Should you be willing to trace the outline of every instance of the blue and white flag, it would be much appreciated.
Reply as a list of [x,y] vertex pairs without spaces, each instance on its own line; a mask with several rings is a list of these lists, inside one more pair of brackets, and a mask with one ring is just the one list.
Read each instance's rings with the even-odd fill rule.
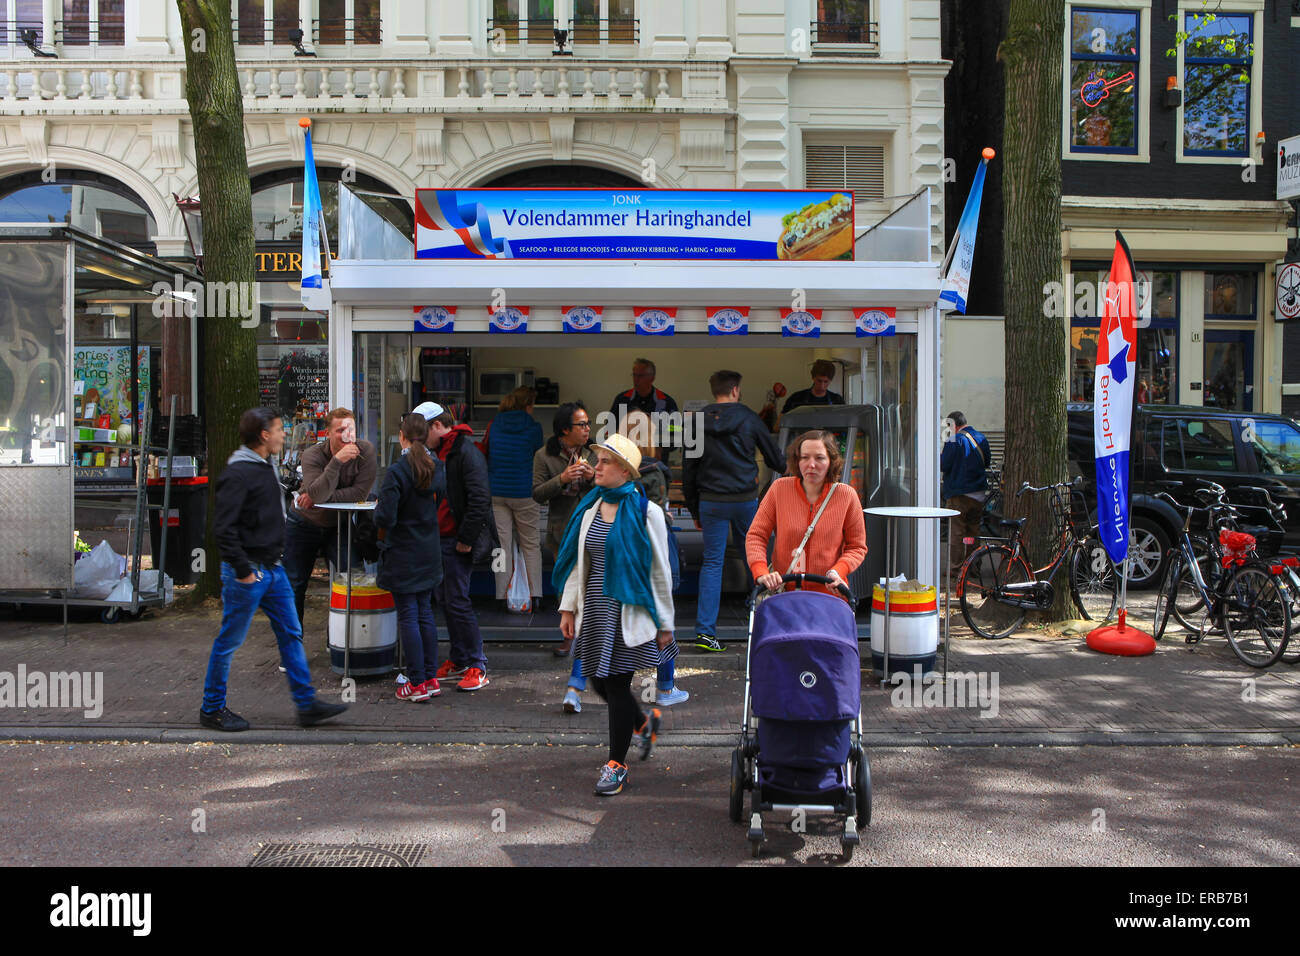
[[413,332],[453,332],[456,306],[427,306],[423,307],[415,306],[413,310],[415,317]]
[[978,222],[987,165],[992,149],[985,151],[985,157],[977,168],[970,192],[954,237],[955,252],[939,298],[938,307],[940,311],[955,310],[965,314],[972,270]]
[[706,311],[709,335],[747,335],[748,331],[749,307],[709,307]]
[[323,209],[314,161],[309,120],[304,119],[299,122],[303,127],[305,144],[304,167],[304,199],[301,260],[301,300],[307,308],[315,310],[328,310],[330,306],[328,284],[322,277],[321,265],[322,251],[328,256],[328,239],[325,228]]
[[822,315],[822,309],[810,309],[798,310],[786,308],[781,310],[782,322],[782,337],[799,337],[820,338]]
[[1112,561],[1119,565],[1126,558],[1128,550],[1130,490],[1130,450],[1137,352],[1136,329],[1136,297],[1132,259],[1122,235],[1116,231],[1117,240],[1109,277],[1105,287],[1103,312],[1099,331],[1095,372],[1094,415],[1094,436],[1099,536]]
[[562,308],[562,325],[564,333],[599,333],[601,329],[603,306],[568,306]]
[[488,308],[490,333],[526,333],[529,307],[507,307],[499,309]]
[[675,335],[675,324],[676,308],[634,308],[635,332],[639,335]]

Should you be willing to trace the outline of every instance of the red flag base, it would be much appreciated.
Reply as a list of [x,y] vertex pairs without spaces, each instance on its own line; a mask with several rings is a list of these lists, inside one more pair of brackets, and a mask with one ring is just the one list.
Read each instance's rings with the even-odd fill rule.
[[1087,635],[1086,643],[1089,648],[1099,652],[1125,656],[1145,656],[1155,653],[1156,643],[1152,636],[1127,625],[1125,609],[1120,609],[1118,623],[1104,625],[1093,630]]

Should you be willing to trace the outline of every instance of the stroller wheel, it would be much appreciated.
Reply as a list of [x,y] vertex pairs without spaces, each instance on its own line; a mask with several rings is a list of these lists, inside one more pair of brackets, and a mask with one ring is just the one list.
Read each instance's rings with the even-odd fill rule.
[[744,762],[739,746],[731,755],[731,772],[729,810],[729,816],[732,822],[740,822],[742,816],[745,785]]
[[869,827],[871,819],[871,777],[869,763],[865,753],[863,753],[857,763],[855,775],[856,821],[859,829]]
[[762,840],[751,840],[751,854],[753,859],[756,859],[760,858],[762,851]]

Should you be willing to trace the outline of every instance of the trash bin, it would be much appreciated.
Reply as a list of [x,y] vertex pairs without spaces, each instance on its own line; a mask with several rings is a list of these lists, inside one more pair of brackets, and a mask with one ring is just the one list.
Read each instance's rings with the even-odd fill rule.
[[[203,548],[206,528],[208,481],[206,475],[192,478],[173,478],[171,485],[170,504],[171,514],[166,518],[168,531],[166,565],[163,570],[177,584],[192,584],[197,582],[201,572],[195,570],[195,550]],[[158,566],[162,541],[160,530],[161,510],[150,510],[150,536],[154,566]],[[147,498],[151,504],[162,506],[164,488],[161,480],[150,479]],[[220,557],[216,555],[208,555],[202,566],[215,573]]]
[[[889,596],[890,644],[889,664],[892,677],[902,674],[911,679],[918,666],[922,677],[935,669],[939,633],[936,588],[927,586],[919,590],[901,590],[891,585]],[[884,623],[885,597],[883,588],[878,584],[873,587],[871,626],[871,647],[873,670],[878,677],[884,678]]]
[[394,670],[398,633],[395,603],[391,592],[376,587],[354,585],[351,590],[351,636],[350,649],[345,647],[348,630],[348,593],[346,584],[336,581],[331,588],[328,642],[332,671],[343,674],[346,651],[349,674],[361,676],[384,675]]

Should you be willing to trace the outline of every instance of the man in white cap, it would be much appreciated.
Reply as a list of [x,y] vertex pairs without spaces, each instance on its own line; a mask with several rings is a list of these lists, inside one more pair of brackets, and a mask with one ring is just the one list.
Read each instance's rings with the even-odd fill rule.
[[429,423],[428,448],[446,467],[447,494],[439,503],[439,526],[443,563],[443,580],[434,590],[434,601],[441,606],[447,627],[450,649],[435,677],[440,681],[459,679],[458,691],[477,691],[488,684],[482,638],[470,596],[470,582],[474,564],[489,557],[497,545],[494,521],[491,515],[490,485],[486,459],[473,442],[471,426],[456,423],[454,415],[435,402],[424,402],[411,412],[424,416]]

